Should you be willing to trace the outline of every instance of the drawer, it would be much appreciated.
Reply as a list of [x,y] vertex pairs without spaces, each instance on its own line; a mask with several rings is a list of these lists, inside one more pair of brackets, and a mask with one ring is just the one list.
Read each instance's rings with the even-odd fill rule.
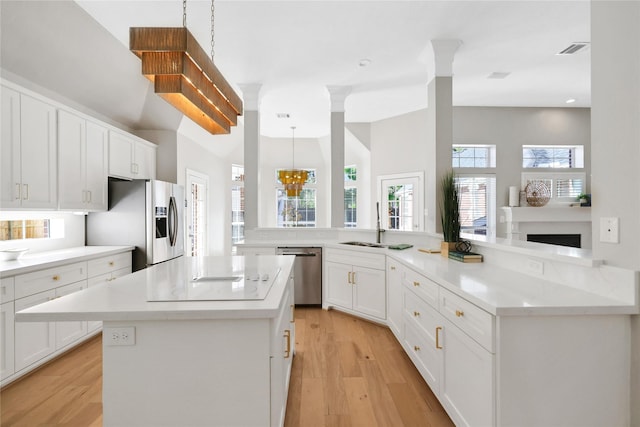
[[116,279],[116,278],[124,276],[131,273],[131,269],[129,266],[125,268],[121,269],[111,273],[107,273],[97,276],[93,276],[88,279],[88,286],[90,287],[95,286],[99,284],[105,283],[109,283]]
[[413,323],[418,327],[422,329],[424,334],[428,337],[430,342],[435,346],[436,339],[435,336],[437,327],[442,327],[442,318],[438,311],[423,301],[423,300],[410,290],[405,288],[403,291],[403,306],[406,321]]
[[495,318],[494,316],[471,303],[445,289],[440,289],[440,311],[442,315],[463,331],[469,336],[490,352],[494,353],[494,340]]
[[72,264],[42,270],[21,275],[15,276],[15,299],[22,298],[31,295],[49,290],[85,279],[87,278],[87,262],[80,262]]
[[440,286],[434,282],[428,279],[424,276],[405,267],[402,279],[403,284],[408,288],[411,289],[427,303],[437,310],[439,306],[439,290]]
[[440,386],[443,367],[443,355],[442,350],[436,348],[435,343],[430,341],[423,333],[410,322],[406,322],[404,328],[404,342],[406,351],[434,393],[438,396]]
[[380,270],[386,270],[386,255],[382,254],[363,252],[349,250],[330,248],[325,248],[323,256],[325,261],[333,262],[370,268]]
[[132,256],[131,252],[125,252],[95,259],[88,261],[88,277],[93,277],[108,273],[128,267],[131,267],[132,263]]
[[4,278],[0,279],[0,303],[3,303],[13,301],[15,296],[14,289],[14,277],[10,277],[8,278]]

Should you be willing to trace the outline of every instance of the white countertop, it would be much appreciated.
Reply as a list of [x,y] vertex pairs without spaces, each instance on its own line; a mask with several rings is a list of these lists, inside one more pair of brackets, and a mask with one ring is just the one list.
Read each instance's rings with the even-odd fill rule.
[[239,267],[244,271],[274,271],[279,269],[265,298],[260,300],[190,301],[148,301],[148,289],[164,292],[173,288],[177,289],[184,284],[186,271],[190,269],[192,257],[182,257],[159,264],[119,278],[109,283],[95,286],[21,311],[16,314],[16,321],[39,321],[92,320],[115,321],[221,319],[239,319],[272,317],[277,314],[294,261],[294,257],[278,256],[242,257],[218,256],[200,258],[201,262],[207,265],[211,271],[237,271]]
[[27,252],[17,260],[9,261],[0,261],[0,278],[4,278],[57,266],[86,260],[102,256],[105,256],[134,250],[134,246],[85,246],[42,252],[31,253]]

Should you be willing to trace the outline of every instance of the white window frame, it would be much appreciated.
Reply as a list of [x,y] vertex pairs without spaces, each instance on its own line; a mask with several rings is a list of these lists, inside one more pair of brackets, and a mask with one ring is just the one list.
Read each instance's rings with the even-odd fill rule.
[[586,193],[586,172],[553,172],[549,171],[547,172],[522,172],[521,177],[521,189],[524,191],[528,182],[534,180],[552,180],[551,197],[547,205],[567,205],[576,202],[576,197],[557,197],[557,181],[560,179],[582,179],[582,192]]
[[[231,208],[232,206],[231,213],[231,232],[232,246],[239,242],[234,241],[233,228],[234,225],[241,225],[243,230],[244,230],[244,210],[243,213],[243,221],[233,221],[233,191],[234,187],[239,187],[244,188],[244,177],[240,180],[234,180],[233,175],[234,169],[241,169],[243,173],[242,172],[242,176],[244,176],[244,165],[232,164],[232,175],[230,188],[231,192]],[[244,231],[243,233],[244,238]]]
[[352,168],[356,170],[356,176],[355,180],[348,180],[345,172],[344,179],[344,190],[346,195],[347,190],[355,189],[356,195],[356,206],[355,210],[356,216],[356,223],[352,226],[347,226],[346,220],[347,210],[346,203],[345,206],[345,210],[344,214],[345,218],[345,222],[343,226],[346,228],[357,228],[358,206],[358,177],[357,179],[358,173],[358,169],[356,165],[346,165],[344,169]]
[[[530,170],[567,170],[584,169],[584,145],[535,145],[531,144],[529,145],[522,145],[522,149],[521,153],[522,159],[521,165],[523,169]],[[568,166],[549,166],[527,167],[524,164],[524,149],[540,149],[550,150],[559,149],[568,149],[573,150],[573,164]]]
[[416,186],[413,195],[414,210],[413,217],[413,229],[410,231],[424,231],[424,225],[425,221],[424,214],[424,171],[412,172],[399,174],[383,175],[377,177],[377,192],[378,196],[377,200],[380,204],[380,218],[383,229],[388,222],[388,213],[383,202],[386,198],[386,194],[382,193],[389,185],[403,185],[409,180],[416,180]]
[[[496,144],[453,144],[451,154],[451,162],[453,169],[481,169],[496,168]],[[457,148],[469,149],[472,148],[483,148],[488,149],[487,166],[453,166],[454,158],[454,149]]]
[[460,174],[456,173],[456,179],[461,178],[486,178],[489,180],[486,197],[486,237],[496,237],[496,211],[497,207],[496,187],[496,183],[497,179],[495,174]]

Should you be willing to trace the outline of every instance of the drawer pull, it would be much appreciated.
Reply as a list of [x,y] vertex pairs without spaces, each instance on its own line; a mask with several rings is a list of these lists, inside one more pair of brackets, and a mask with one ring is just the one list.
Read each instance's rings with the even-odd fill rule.
[[420,312],[414,311],[413,313],[414,317],[416,317],[420,316]]
[[58,281],[60,280],[60,276],[56,275],[55,274],[52,278],[53,281]]
[[291,318],[290,323],[294,323],[295,321],[295,305],[293,304],[290,305],[291,311]]
[[396,267],[394,266],[390,266],[390,268],[392,271],[396,270]]
[[107,264],[111,267],[113,267],[115,263],[113,262],[115,261],[111,261]]
[[284,332],[284,336],[286,339],[286,345],[285,354],[284,358],[288,358],[290,357],[291,339],[291,331],[289,330],[285,330]]
[[420,347],[418,346],[414,346],[414,351],[420,351]]
[[456,316],[459,317],[460,317],[464,316],[464,312],[460,310],[456,310],[455,313]]
[[440,344],[439,337],[439,333],[442,329],[442,327],[436,327],[436,347],[437,349],[441,349],[443,348]]
[[413,284],[415,287],[420,286],[420,282],[416,281],[414,281]]

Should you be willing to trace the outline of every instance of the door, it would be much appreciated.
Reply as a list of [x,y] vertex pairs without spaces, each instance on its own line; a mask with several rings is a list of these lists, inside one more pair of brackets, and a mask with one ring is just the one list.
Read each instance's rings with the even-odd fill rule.
[[82,210],[86,201],[85,184],[85,178],[86,166],[84,154],[86,121],[79,117],[63,110],[59,110],[58,115],[58,140],[59,190],[59,205],[60,209],[75,209]]
[[170,184],[169,213],[168,211],[169,240],[171,255],[171,257],[177,257],[184,254],[184,210],[185,200],[183,187],[175,184]]
[[207,233],[208,223],[207,219],[208,203],[208,176],[192,170],[187,170],[186,174],[187,190],[186,229],[186,239],[187,249],[186,253],[191,256],[196,256],[207,255],[208,251]]
[[151,253],[147,255],[149,264],[156,264],[172,258],[173,253],[170,241],[170,210],[174,206],[170,206],[172,194],[171,193],[171,184],[163,181],[149,181],[146,183],[147,193],[147,214],[151,219],[153,226],[152,235],[146,237],[151,240]]
[[20,149],[20,97],[19,93],[3,86],[2,85],[1,97],[0,152],[0,205],[4,208],[15,208],[20,206],[21,202]]
[[107,210],[108,164],[108,130],[98,124],[87,121],[86,126],[86,148],[85,153],[86,170],[85,172],[87,197],[86,195],[87,207],[90,210]]
[[331,262],[325,262],[326,280],[326,299],[328,303],[334,304],[348,309],[352,309],[353,295],[353,285],[351,280],[352,274],[352,266],[349,265]]
[[380,218],[382,228],[390,230],[411,231],[423,231],[423,225],[422,216],[423,208],[423,180],[422,173],[415,173],[413,174],[403,174],[379,177],[379,182],[381,206]]
[[364,313],[382,319],[386,319],[386,296],[385,271],[358,266],[354,266],[351,278],[355,291],[353,297],[353,309],[359,312]]

